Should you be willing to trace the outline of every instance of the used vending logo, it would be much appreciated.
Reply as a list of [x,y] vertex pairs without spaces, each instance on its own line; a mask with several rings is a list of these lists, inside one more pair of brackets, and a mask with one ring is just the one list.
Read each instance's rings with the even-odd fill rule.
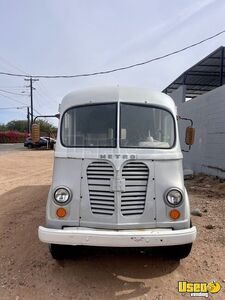
[[178,292],[181,293],[189,293],[191,297],[204,297],[208,298],[209,297],[209,293],[211,294],[215,294],[219,292],[221,290],[221,286],[219,282],[215,280],[213,280],[208,283],[204,282],[192,282],[182,281],[178,281]]

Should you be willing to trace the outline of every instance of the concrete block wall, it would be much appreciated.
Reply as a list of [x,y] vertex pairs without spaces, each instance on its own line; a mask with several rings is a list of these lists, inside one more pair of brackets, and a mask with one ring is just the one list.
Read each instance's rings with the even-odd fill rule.
[[[189,101],[185,102],[184,97],[185,86],[182,86],[169,95],[174,99],[177,106],[178,114],[184,117],[190,118],[193,120],[196,130],[195,143],[192,147],[190,152],[186,153],[184,151],[184,168],[192,169],[195,172],[200,172],[215,176],[222,178],[225,178],[225,85],[222,86]],[[189,125],[189,123],[181,120],[179,120],[179,131],[182,149],[186,149],[187,147],[184,142],[185,131],[185,127]]]

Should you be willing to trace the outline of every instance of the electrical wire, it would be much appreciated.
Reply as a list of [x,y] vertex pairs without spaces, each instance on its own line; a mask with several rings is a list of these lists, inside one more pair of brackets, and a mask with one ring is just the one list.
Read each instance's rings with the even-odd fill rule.
[[38,111],[37,110],[33,108],[34,111],[39,115],[44,115]]
[[192,44],[183,48],[174,51],[154,58],[141,62],[122,67],[115,68],[110,70],[101,71],[97,72],[80,74],[70,75],[34,75],[20,74],[5,72],[0,72],[0,75],[12,76],[17,77],[23,77],[42,78],[50,79],[67,78],[72,78],[85,77],[108,74],[115,72],[129,69],[147,64],[151,63],[152,62],[160,60],[179,53],[187,50],[203,43],[204,43],[209,40],[213,39],[218,36],[224,33],[225,33],[225,29],[221,31],[198,42]]
[[28,77],[29,75],[27,72],[20,68],[16,66],[1,56],[0,55],[0,60],[4,62],[3,63],[11,67],[12,68],[13,68],[19,71],[19,72],[26,73]]
[[24,89],[25,86],[19,85],[21,86],[17,85],[19,86],[0,86],[1,89],[14,89],[19,90]]
[[9,96],[5,95],[1,93],[0,92],[0,96],[2,96],[11,100],[18,103],[28,106],[27,104],[21,101],[15,99]]
[[8,91],[1,89],[0,90],[2,92],[3,92],[15,95],[24,96],[29,96],[26,94],[22,94]]
[[4,110],[13,109],[21,109],[29,107],[27,106],[23,106],[19,107],[0,107],[0,110]]
[[[0,60],[4,61],[4,63],[9,65],[9,66],[22,72],[27,74],[26,78],[31,76],[26,73],[27,72],[23,70],[14,65],[9,62],[4,58],[0,56]],[[17,107],[13,108],[16,109],[21,109],[25,107],[29,107],[26,104],[20,101],[13,98],[0,93],[0,95],[1,95],[13,101],[21,104],[25,104],[25,106]],[[27,95],[22,95],[18,93],[8,91],[1,89],[0,90],[0,91],[11,94],[15,95],[24,96],[29,96],[26,94]],[[38,115],[42,115],[39,111],[34,108],[33,109]],[[15,87],[10,87],[8,88],[13,88],[17,87],[21,89],[21,86],[13,86]],[[14,109],[12,108],[0,108],[0,109],[4,110],[5,109]]]
[[[39,95],[38,100],[39,98],[40,105],[48,106],[50,108],[51,106],[51,109],[53,104],[52,101],[49,99],[51,98],[49,98],[42,93],[41,94],[40,90],[36,89],[36,96],[37,94]],[[54,104],[55,106],[55,103]]]
[[52,96],[44,85],[43,82],[38,81],[37,83],[37,87],[39,87],[39,94],[41,91],[41,93],[47,100],[51,100],[56,104],[58,105],[58,103],[54,97]]
[[[38,90],[36,88],[36,95],[38,95],[38,98],[40,102],[40,105],[44,105],[46,106],[51,103],[49,103],[50,101],[50,99],[49,99],[45,96]],[[42,100],[44,99],[47,101]]]

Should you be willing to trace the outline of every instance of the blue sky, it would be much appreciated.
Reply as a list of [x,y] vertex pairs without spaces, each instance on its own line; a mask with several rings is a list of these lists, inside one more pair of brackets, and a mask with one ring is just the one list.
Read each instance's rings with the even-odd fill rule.
[[[82,0],[0,0],[0,37],[1,41],[0,54],[0,71],[20,73],[53,75],[60,74],[73,74],[98,71],[123,66],[159,56],[184,47],[207,37],[225,28],[224,16],[225,8],[225,0],[191,0],[187,1],[175,0],[168,1],[164,0]],[[101,76],[72,79],[42,79],[33,85],[37,88],[34,92],[34,108],[42,114],[53,114],[57,112],[58,105],[64,95],[73,90],[92,86],[109,85],[127,85],[147,87],[156,90],[162,90],[181,73],[220,46],[225,44],[225,34],[213,40],[175,56],[137,68]],[[29,100],[27,84],[22,78],[13,78],[0,75],[0,108],[29,105]],[[26,119],[26,109],[22,109],[6,110],[0,109],[0,123],[4,123],[14,119]],[[5,93],[10,92],[15,94]]]

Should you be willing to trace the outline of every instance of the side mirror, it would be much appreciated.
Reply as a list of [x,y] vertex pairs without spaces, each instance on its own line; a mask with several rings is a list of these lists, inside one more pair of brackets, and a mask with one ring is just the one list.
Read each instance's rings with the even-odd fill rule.
[[33,124],[32,125],[32,142],[35,143],[39,142],[40,138],[40,125],[35,123]]
[[189,127],[186,128],[185,139],[185,143],[190,146],[194,144],[195,134],[195,128],[189,126]]

